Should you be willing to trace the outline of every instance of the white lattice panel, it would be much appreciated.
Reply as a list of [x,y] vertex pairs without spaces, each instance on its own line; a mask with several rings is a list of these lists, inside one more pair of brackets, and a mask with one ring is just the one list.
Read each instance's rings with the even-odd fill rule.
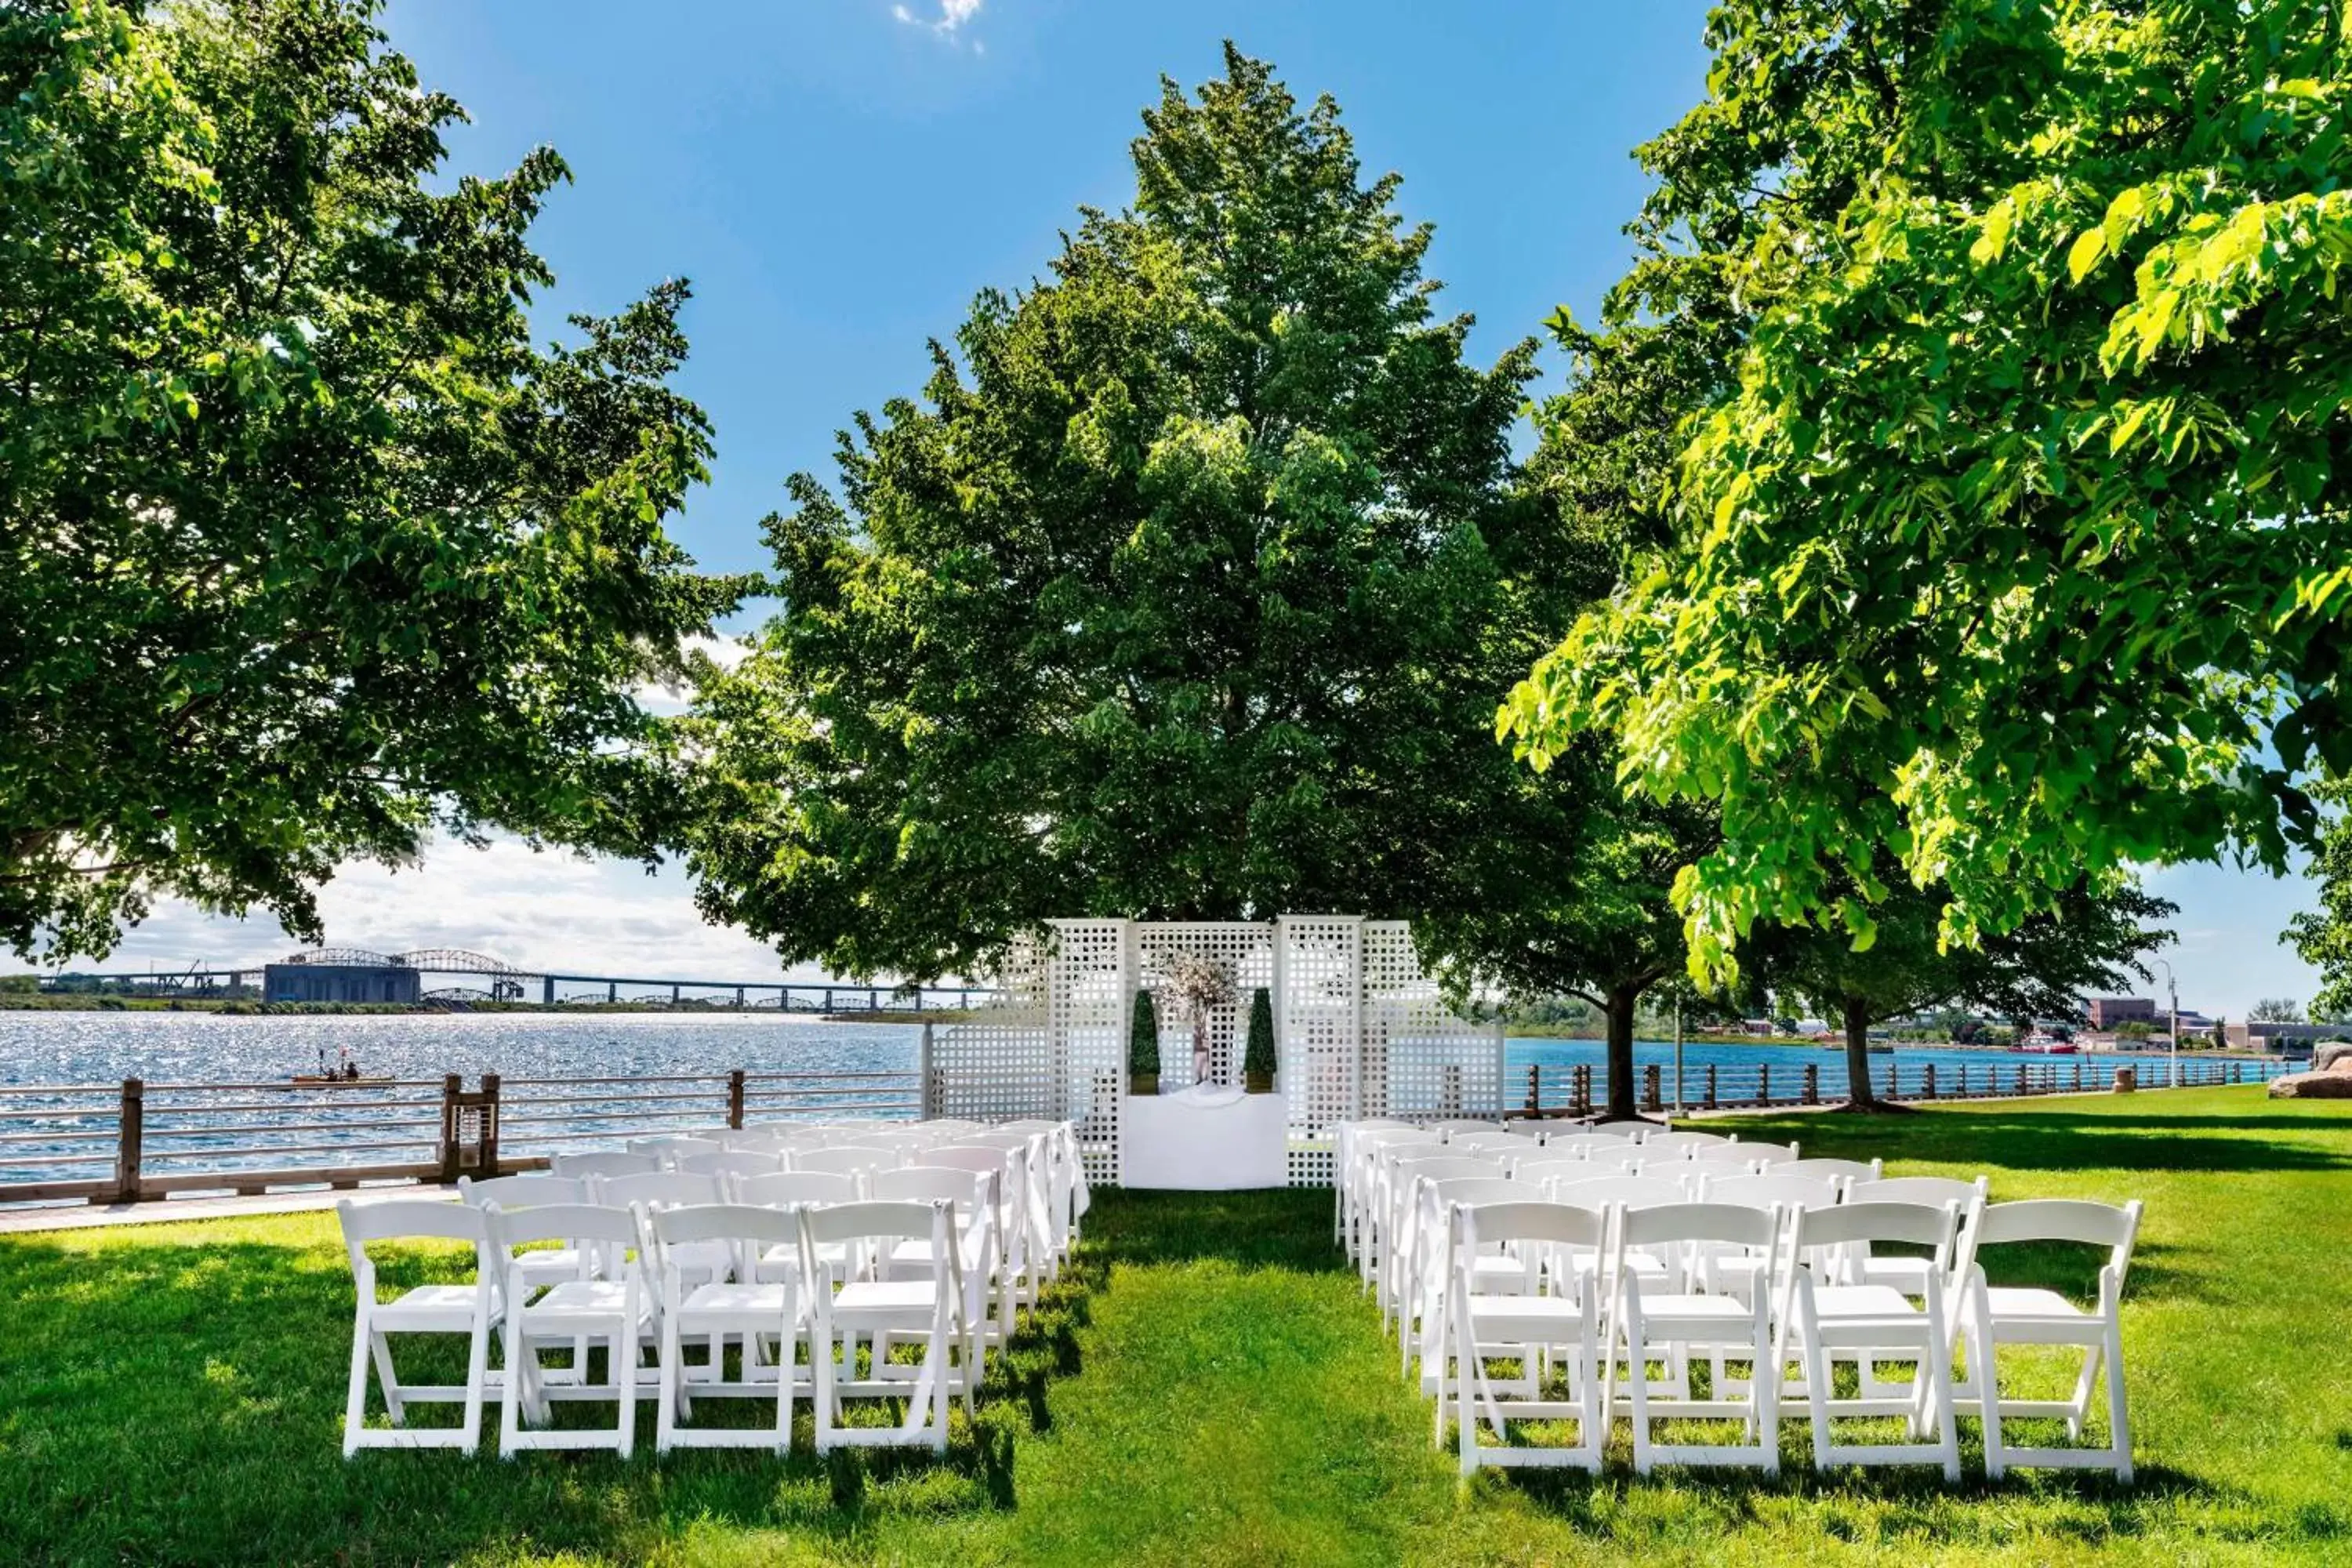
[[1056,1110],[1051,1114],[1075,1123],[1089,1181],[1117,1180],[1119,1112],[1125,1084],[1125,1044],[1131,991],[1129,922],[1117,920],[1066,920],[1053,922],[1053,947],[1047,971],[1046,991]]
[[1332,1126],[1360,1115],[1360,1047],[1362,1010],[1362,921],[1354,917],[1286,916],[1279,920],[1280,985],[1277,1021],[1283,1089],[1288,1102],[1290,1131],[1289,1176],[1293,1185],[1328,1185],[1333,1176]]
[[1196,954],[1222,963],[1234,981],[1234,1000],[1212,1010],[1204,1022],[1212,1083],[1239,1083],[1251,1001],[1256,990],[1276,988],[1275,927],[1249,922],[1136,923],[1136,987],[1152,991],[1160,1024],[1163,1090],[1181,1089],[1196,1082],[1192,1026],[1182,1016],[1182,1005],[1165,987],[1165,964],[1179,954]]
[[1502,1107],[1504,1039],[1500,1026],[1482,1026],[1454,1016],[1444,1006],[1438,985],[1423,973],[1405,921],[1368,922],[1364,929],[1363,1063],[1367,1090],[1364,1114],[1415,1120],[1496,1115]]
[[934,1026],[930,1058],[929,1115],[989,1122],[1058,1116],[1055,1100],[1049,1034],[1043,1011],[996,1008],[970,1022]]

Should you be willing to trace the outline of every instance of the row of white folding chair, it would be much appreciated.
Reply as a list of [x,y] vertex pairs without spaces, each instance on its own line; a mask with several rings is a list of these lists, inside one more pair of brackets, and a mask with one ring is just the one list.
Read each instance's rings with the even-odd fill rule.
[[[1579,1204],[1548,1205],[1590,1217],[1539,1226],[1524,1246],[1501,1221],[1456,1232],[1441,1326],[1458,1363],[1461,1344],[1496,1345],[1485,1354],[1569,1364],[1577,1408],[1504,1409],[1475,1384],[1484,1368],[1450,1368],[1443,1342],[1434,1353],[1441,1437],[1449,1391],[1500,1435],[1503,1417],[1580,1416],[1578,1442],[1563,1451],[1493,1449],[1464,1429],[1461,1463],[1597,1463],[1602,1428],[1588,1413],[1622,1408],[1634,1417],[1637,1469],[1662,1461],[1778,1464],[1760,1437],[1784,1395],[1794,1394],[1811,1419],[1816,1464],[1933,1463],[1958,1479],[1957,1417],[1982,1419],[1988,1474],[1998,1479],[2011,1465],[2106,1468],[2128,1481],[2132,1469],[2118,1306],[2142,1208],[2055,1199],[1983,1206],[1979,1184],[1909,1177],[1880,1184],[1885,1196],[1849,1187],[1844,1203],[1803,1205],[1688,1204],[1597,1211]],[[2062,1240],[2109,1250],[2089,1308],[2044,1289],[1992,1287],[1968,1256],[1978,1244]],[[2076,1346],[2084,1357],[2073,1395],[2064,1401],[2005,1398],[1999,1392],[1999,1347],[2020,1343]],[[1672,1367],[1698,1349],[1716,1360],[1801,1367],[1801,1380],[1718,1378],[1716,1399],[1657,1398],[1657,1385],[1639,1370],[1654,1358]],[[1659,1415],[1728,1414],[1744,1420],[1756,1443],[1669,1452],[1649,1444],[1648,1421]],[[2109,1438],[2105,1447],[2014,1447],[2001,1436],[2004,1418],[2061,1418],[2078,1445],[2100,1373],[2105,1371]],[[1574,1376],[1576,1349],[1504,1333],[1578,1321],[1585,1345],[1606,1345],[1604,1380],[1624,1373],[1625,1394],[1586,1404]],[[1845,1262],[1886,1241],[1919,1246],[1935,1263],[1895,1283],[1850,1278]],[[1607,1247],[1614,1264],[1597,1272],[1530,1268],[1511,1289],[1481,1289],[1509,1268],[1493,1259],[1516,1249],[1526,1262],[1574,1251],[1578,1241]],[[1848,1447],[1833,1440],[1833,1418],[1890,1415],[1905,1417],[1912,1442]],[[1908,1362],[1916,1370],[1908,1382],[1864,1383],[1854,1397],[1835,1395],[1832,1372],[1837,1360]],[[1703,1259],[1729,1252],[1764,1260],[1743,1291],[1726,1291],[1702,1273]],[[1704,1234],[1668,1216],[1741,1209],[1766,1221],[1753,1235]],[[1769,1360],[1744,1353],[1777,1279]],[[1675,1265],[1664,1281],[1633,1265],[1643,1247]],[[1729,1195],[1753,1201],[1787,1178],[1764,1176]],[[1956,1340],[1965,1348],[1969,1373],[1958,1379],[1951,1363]],[[1528,1306],[1509,1299],[1530,1291],[1567,1299]],[[1969,1198],[1978,1201],[1973,1237],[1962,1235]],[[1477,1327],[1464,1321],[1461,1298],[1472,1300]],[[1455,1205],[1455,1220],[1485,1211]],[[1737,1333],[1705,1331],[1738,1320]]]
[[[1657,1463],[1749,1465],[1777,1473],[1780,1376],[1754,1376],[1695,1395],[1679,1370],[1696,1355],[1762,1368],[1784,1365],[1792,1331],[1807,1365],[1818,1462],[1938,1462],[1957,1479],[1947,1320],[1937,1286],[1919,1308],[1884,1288],[1854,1321],[1807,1286],[1799,1305],[1775,1312],[1776,1282],[1809,1272],[1780,1261],[1783,1209],[1690,1202],[1639,1206],[1523,1202],[1453,1207],[1449,1275],[1433,1356],[1439,1439],[1452,1405],[1465,1473],[1483,1464],[1563,1463],[1598,1469],[1610,1418],[1622,1408],[1633,1424],[1635,1469],[1645,1474]],[[1852,1450],[1830,1447],[1830,1415],[1885,1413],[1884,1402],[1834,1401],[1824,1374],[1829,1351],[1851,1327],[1873,1350],[1918,1358],[1917,1394],[1901,1412],[1936,1426],[1936,1442]],[[1792,1220],[1795,1257],[1868,1237],[1948,1242],[1957,1210],[1885,1205],[1803,1211]],[[1573,1419],[1577,1440],[1557,1449],[1488,1446],[1480,1424],[1500,1438],[1509,1420]],[[1738,1421],[1739,1441],[1664,1445],[1654,1440],[1654,1421],[1692,1418]],[[1710,1287],[1702,1260],[1727,1249],[1759,1259],[1746,1300]],[[1479,1258],[1517,1254],[1527,1266],[1515,1289],[1479,1290]],[[1568,1402],[1546,1399],[1541,1381],[1554,1368],[1568,1379]],[[1541,1259],[1566,1255],[1601,1258],[1595,1268],[1543,1268]],[[1487,1364],[1501,1358],[1521,1363],[1515,1377],[1497,1378]],[[1636,1266],[1636,1257],[1663,1260],[1655,1273]],[[1847,1216],[1833,1226],[1815,1223],[1822,1214]],[[1650,1376],[1651,1362],[1665,1366],[1665,1379]]]
[[[344,1446],[474,1446],[487,1390],[500,1390],[502,1456],[525,1447],[614,1447],[625,1455],[633,1445],[636,1400],[646,1393],[639,1362],[658,1339],[662,1447],[670,1447],[691,1394],[750,1394],[779,1400],[779,1426],[773,1437],[746,1437],[737,1429],[707,1436],[717,1444],[788,1444],[796,1333],[807,1329],[819,1446],[905,1440],[944,1447],[947,1396],[959,1390],[968,1403],[984,1365],[974,1333],[975,1300],[963,1281],[964,1240],[955,1197],[937,1178],[963,1179],[964,1172],[934,1172],[933,1195],[918,1201],[805,1205],[794,1211],[710,1204],[651,1209],[556,1201],[508,1211],[478,1189],[478,1205],[412,1201],[340,1206],[358,1296]],[[400,1237],[472,1240],[477,1249],[475,1283],[416,1287],[392,1302],[377,1303],[368,1242]],[[469,1373],[464,1386],[402,1385],[394,1373],[389,1334],[467,1333]],[[543,1426],[552,1399],[609,1399],[619,1406],[614,1426],[601,1431],[528,1429],[523,1417]],[[838,1421],[842,1396],[911,1394],[907,1420],[898,1428],[847,1428]],[[928,1354],[915,1369],[894,1364],[880,1342],[866,1377],[856,1378],[856,1335],[923,1334]],[[436,1400],[464,1403],[463,1424],[451,1429],[406,1429],[405,1405]],[[745,1242],[789,1245],[796,1224],[800,1266],[761,1280]],[[572,1279],[543,1279],[530,1270],[548,1239],[578,1249],[583,1269]],[[363,1426],[367,1370],[373,1362],[394,1430]],[[713,1347],[699,1383],[682,1355],[681,1334],[705,1335]],[[722,1384],[724,1335],[744,1336],[743,1378]],[[588,1383],[585,1344],[593,1339],[609,1344],[605,1381]],[[542,1370],[539,1354],[551,1342],[572,1348],[571,1367]],[[773,1332],[782,1351],[762,1379],[759,1343]],[[488,1369],[490,1333],[505,1336],[504,1372]],[[830,1247],[834,1256],[870,1256],[877,1261],[845,1269],[820,1256]],[[846,1375],[836,1376],[831,1357],[837,1335],[846,1335]],[[673,1220],[678,1215],[728,1216],[722,1231]],[[585,1267],[596,1255],[625,1260],[607,1272]],[[714,1269],[704,1261],[715,1250],[740,1259]],[[940,1352],[950,1331],[961,1359]],[[897,1173],[889,1184],[905,1186],[914,1173]],[[971,1205],[985,1227],[987,1205]],[[948,1304],[927,1318],[933,1297]]]

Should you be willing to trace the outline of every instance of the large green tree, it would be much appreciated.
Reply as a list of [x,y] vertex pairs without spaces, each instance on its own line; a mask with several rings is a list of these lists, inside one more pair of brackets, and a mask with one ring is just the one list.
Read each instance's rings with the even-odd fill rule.
[[2326,780],[2313,792],[2330,811],[2308,870],[2318,888],[2319,908],[2294,915],[2282,939],[2294,943],[2301,959],[2319,971],[2321,984],[2309,1007],[2312,1018],[2332,1020],[2352,1016],[2352,786],[2340,777]]
[[1884,1110],[1869,1075],[1868,1030],[1885,1019],[1937,1007],[1965,1007],[2018,1019],[2075,1016],[2084,992],[2114,990],[2148,976],[2145,957],[2174,938],[2158,923],[2177,913],[2177,907],[2130,884],[2099,889],[2086,879],[2062,892],[2053,908],[2034,912],[2009,931],[1985,933],[1974,946],[1947,948],[1939,939],[1948,896],[1941,889],[1918,889],[1890,867],[1882,879],[1886,890],[1873,906],[1876,940],[1860,952],[1836,920],[1759,927],[1743,950],[1743,980],[1754,992],[1800,999],[1806,1007],[1837,1022],[1843,1034],[1850,1110]]
[[918,400],[894,400],[840,443],[838,495],[805,474],[792,481],[796,508],[768,522],[784,605],[743,666],[704,685],[695,718],[704,761],[690,851],[704,910],[841,972],[928,975],[984,963],[1016,932],[1055,914],[1228,919],[1323,909],[1423,919],[1474,898],[1524,904],[1562,871],[1564,781],[1539,781],[1490,740],[1495,698],[1593,590],[1589,559],[1562,542],[1558,514],[1517,487],[1508,435],[1532,367],[1528,343],[1484,370],[1465,359],[1468,319],[1438,317],[1422,266],[1430,233],[1399,219],[1394,175],[1366,181],[1332,102],[1302,108],[1262,64],[1228,50],[1226,75],[1189,95],[1170,82],[1132,148],[1138,184],[1130,209],[1086,213],[1043,279],[1014,294],[982,293]]
[[1942,936],[1963,942],[2053,906],[2079,880],[2237,847],[2276,864],[2315,819],[2297,780],[2316,761],[2352,766],[2343,683],[2352,664],[2352,335],[2337,291],[2352,244],[2352,152],[2344,131],[2352,45],[2342,5],[2315,0],[1726,0],[1709,18],[1709,97],[1643,153],[1659,182],[1651,214],[1681,248],[1640,281],[1664,317],[1727,298],[1748,321],[1734,389],[1690,430],[1676,489],[1682,549],[1662,554],[1513,694],[1514,716],[1538,754],[1587,729],[1614,735],[1630,781],[1655,796],[1720,801],[1724,840],[1681,879],[1696,963],[1720,973],[1756,922],[1832,910],[1856,943],[1871,942],[1884,853],[1914,886],[1943,886]]
[[600,850],[645,855],[663,834],[662,737],[629,695],[636,680],[679,670],[681,642],[736,600],[739,584],[699,577],[662,529],[710,453],[704,416],[665,384],[685,353],[673,283],[609,320],[576,318],[573,347],[535,348],[525,309],[551,279],[527,231],[564,165],[542,149],[502,179],[439,181],[443,131],[461,111],[385,47],[368,0],[26,0],[0,8],[0,935],[20,952],[101,952],[159,890],[226,911],[264,906],[301,936],[319,935],[311,891],[344,858],[409,859],[436,826],[465,836],[488,824]]

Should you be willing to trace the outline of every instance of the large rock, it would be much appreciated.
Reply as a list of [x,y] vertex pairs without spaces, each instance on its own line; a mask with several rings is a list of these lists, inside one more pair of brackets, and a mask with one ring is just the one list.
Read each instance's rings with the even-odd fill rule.
[[2313,1060],[2314,1070],[2319,1072],[2352,1072],[2352,1043],[2338,1042],[2316,1046]]
[[2270,1097],[2286,1099],[2352,1099],[2352,1070],[2343,1071],[2316,1071],[2287,1075],[2271,1080],[2268,1092]]

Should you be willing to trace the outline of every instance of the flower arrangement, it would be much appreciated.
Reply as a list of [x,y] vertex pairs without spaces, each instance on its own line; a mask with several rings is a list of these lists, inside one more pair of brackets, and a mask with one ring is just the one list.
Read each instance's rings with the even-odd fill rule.
[[1237,993],[1232,965],[1222,960],[1195,952],[1177,952],[1161,962],[1162,987],[1179,1005],[1180,1016],[1189,1023],[1192,1034],[1195,1082],[1209,1081],[1208,1020],[1215,1008],[1231,1004]]

